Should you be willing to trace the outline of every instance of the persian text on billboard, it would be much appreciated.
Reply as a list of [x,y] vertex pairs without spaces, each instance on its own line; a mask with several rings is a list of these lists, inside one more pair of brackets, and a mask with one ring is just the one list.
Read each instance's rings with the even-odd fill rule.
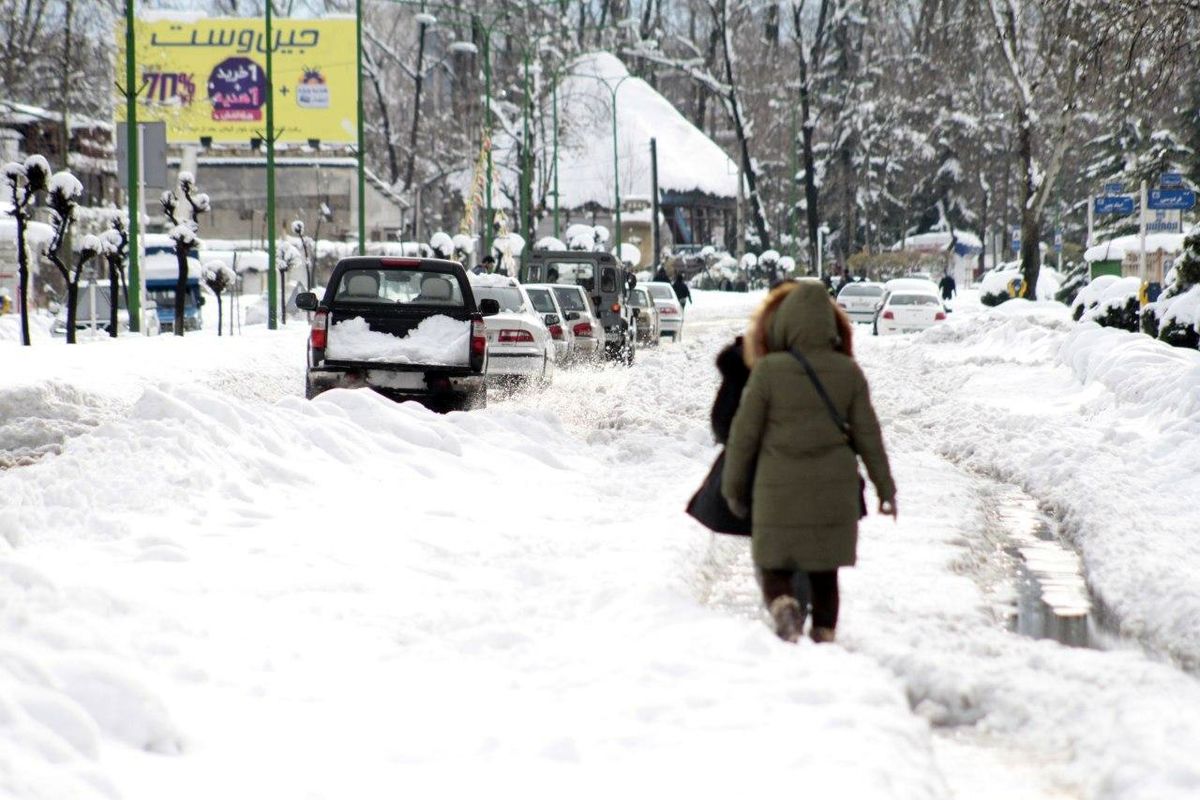
[[[214,142],[245,142],[265,136],[267,85],[265,57],[266,41],[263,19],[248,18],[211,18],[192,21],[160,20],[135,23],[137,72],[141,80],[139,121],[165,121],[169,142],[198,142],[201,137],[211,137]],[[347,19],[321,20],[280,19],[272,23],[275,121],[280,142],[303,142],[313,138],[332,143],[354,143],[357,137],[357,91],[354,20]],[[124,75],[124,47],[118,47],[118,75]],[[118,121],[124,121],[124,101],[115,102]],[[116,31],[123,43],[123,24]]]

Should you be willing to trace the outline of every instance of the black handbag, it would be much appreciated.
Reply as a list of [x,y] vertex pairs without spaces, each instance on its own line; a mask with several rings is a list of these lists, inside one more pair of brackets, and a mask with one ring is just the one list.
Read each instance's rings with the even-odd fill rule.
[[[837,410],[808,360],[800,353],[793,351],[788,352],[801,364],[835,424],[844,436],[846,444],[857,454],[857,450],[854,443],[852,429],[849,423]],[[866,518],[868,511],[865,496],[865,479],[859,473],[859,519]]]
[[725,453],[723,449],[714,462],[702,484],[687,505],[686,512],[699,522],[714,532],[744,536],[751,536],[751,520],[749,516],[743,518],[733,514],[721,492],[722,475],[725,462]]

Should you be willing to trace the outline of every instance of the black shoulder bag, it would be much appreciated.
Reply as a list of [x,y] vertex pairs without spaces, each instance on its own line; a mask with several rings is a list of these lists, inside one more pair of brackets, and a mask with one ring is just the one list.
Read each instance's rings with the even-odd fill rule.
[[[788,352],[801,364],[826,408],[832,420],[844,437],[846,444],[857,454],[857,450],[854,443],[852,429],[848,421],[839,413],[807,358],[798,352],[790,351]],[[867,516],[867,507],[865,497],[865,479],[859,473],[859,519]]]

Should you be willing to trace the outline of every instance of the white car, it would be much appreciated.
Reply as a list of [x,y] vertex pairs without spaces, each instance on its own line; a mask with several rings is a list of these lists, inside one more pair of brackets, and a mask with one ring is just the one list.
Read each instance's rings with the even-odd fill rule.
[[889,280],[883,286],[885,294],[895,291],[916,292],[931,294],[940,299],[941,294],[938,285],[931,280],[917,277],[910,277],[906,278],[897,278]]
[[557,358],[555,343],[541,316],[537,313],[523,286],[513,278],[490,274],[478,275],[471,274],[470,279],[476,303],[484,299],[492,299],[498,302],[500,312],[484,318],[488,344],[488,364],[486,373],[489,378],[509,382],[531,382],[548,383],[554,374]]
[[574,359],[575,338],[572,328],[572,323],[580,318],[576,312],[568,320],[568,313],[562,308],[551,287],[546,285],[525,284],[524,287],[536,312],[543,315],[543,320],[555,344],[558,364],[564,364]]
[[838,294],[836,302],[854,322],[872,322],[884,294],[884,288],[882,284],[874,282],[852,282],[845,285]]
[[929,328],[946,319],[946,313],[938,297],[922,291],[896,290],[885,295],[873,332],[877,335],[896,333],[909,333],[916,332]]
[[578,320],[571,321],[571,328],[574,339],[574,356],[581,360],[597,360],[602,357],[605,338],[605,331],[602,323],[592,307],[586,291],[582,286],[574,285],[555,284],[551,287],[555,296],[564,312],[579,314]]
[[671,336],[673,341],[677,341],[681,336],[683,324],[683,308],[679,302],[671,284],[664,282],[649,282],[638,286],[644,286],[650,294],[659,313],[660,325],[659,330],[660,336]]

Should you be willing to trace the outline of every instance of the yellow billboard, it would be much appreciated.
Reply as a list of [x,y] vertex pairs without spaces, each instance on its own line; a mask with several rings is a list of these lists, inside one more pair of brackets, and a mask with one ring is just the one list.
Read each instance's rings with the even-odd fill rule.
[[[262,18],[180,18],[135,22],[136,72],[140,86],[138,121],[164,121],[169,142],[199,142],[202,136],[217,142],[247,142],[266,135],[266,100],[267,96],[265,26]],[[311,139],[334,143],[357,142],[356,21],[341,19],[275,19],[272,23],[273,49],[274,119],[278,142],[304,142]],[[124,22],[117,26],[117,74],[122,84],[125,73]],[[118,122],[125,120],[125,102],[119,94],[115,105]]]

